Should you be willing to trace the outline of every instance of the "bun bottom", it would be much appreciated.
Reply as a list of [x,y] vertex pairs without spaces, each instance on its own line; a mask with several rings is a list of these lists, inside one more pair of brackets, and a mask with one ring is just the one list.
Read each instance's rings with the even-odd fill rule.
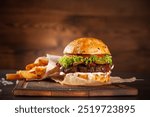
[[66,77],[70,77],[75,78],[73,77],[78,77],[82,79],[88,80],[92,80],[100,82],[104,83],[102,82],[108,82],[110,79],[110,72],[103,73],[103,72],[88,73],[76,72],[74,73],[70,73],[66,74],[65,78]]
[[95,86],[108,84],[112,83],[110,81],[110,74],[111,72],[104,73],[100,72],[94,73],[87,73],[78,72],[74,73],[69,73],[65,75],[67,76],[65,76],[63,81],[55,80],[57,82],[61,83],[63,85],[69,85],[84,86]]

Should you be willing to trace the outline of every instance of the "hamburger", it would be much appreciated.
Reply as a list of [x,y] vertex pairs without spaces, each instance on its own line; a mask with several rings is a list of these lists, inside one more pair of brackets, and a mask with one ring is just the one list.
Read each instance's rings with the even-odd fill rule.
[[58,61],[57,66],[59,66],[61,71],[61,72],[65,73],[65,78],[68,78],[73,79],[77,77],[81,79],[87,80],[97,81],[103,83],[109,82],[110,78],[111,70],[113,66],[111,53],[110,52],[107,46],[102,40],[94,38],[78,38],[68,44],[65,48],[63,52],[64,54]]

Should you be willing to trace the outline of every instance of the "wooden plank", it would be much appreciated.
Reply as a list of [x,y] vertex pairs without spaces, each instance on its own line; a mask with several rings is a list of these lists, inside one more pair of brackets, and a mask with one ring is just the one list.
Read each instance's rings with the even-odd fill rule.
[[59,96],[57,97],[62,96],[87,96],[119,96],[132,95],[136,95],[138,94],[138,90],[135,88],[129,87],[125,85],[118,85],[120,84],[115,85],[97,86],[92,87],[80,86],[73,86],[61,85],[57,83],[48,81],[37,81],[39,82],[33,81],[29,82],[23,81],[19,81],[19,82],[16,86],[13,91],[13,94],[16,96]]

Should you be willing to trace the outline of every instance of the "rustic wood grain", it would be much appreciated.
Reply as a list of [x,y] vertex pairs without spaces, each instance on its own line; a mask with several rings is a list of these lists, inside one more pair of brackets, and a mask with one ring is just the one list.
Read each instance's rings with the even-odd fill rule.
[[98,86],[88,87],[90,86],[84,87],[86,86],[72,86],[62,85],[54,82],[44,81],[35,82],[37,81],[28,82],[24,81],[19,81],[19,82],[15,87],[13,91],[13,94],[16,96],[57,96],[55,97],[62,96],[75,96],[80,97],[85,96],[83,97],[98,96],[119,96],[132,95],[136,95],[138,94],[138,90],[135,88],[129,87],[125,85],[119,84],[114,85]]
[[53,54],[62,55],[63,49],[69,42],[78,37],[83,37],[88,36],[96,37],[102,39],[109,47],[113,56],[113,60],[115,65],[114,71],[128,72],[132,72],[149,73],[150,59],[149,60],[150,54],[150,22],[149,24],[150,18],[150,2],[147,0],[128,0],[124,1],[116,0],[107,1],[103,0],[97,0],[93,1],[89,0],[65,0],[61,1],[51,0],[28,0],[20,2],[19,0],[14,0],[12,1],[6,0],[4,1],[0,1],[0,64],[1,62],[0,69],[23,69],[25,65],[32,62],[39,56],[43,56],[47,53]]
[[4,11],[11,13],[14,12],[25,12],[25,13],[29,11],[29,13],[39,13],[48,12],[61,13],[67,14],[82,15],[95,15],[108,16],[121,15],[126,16],[139,15],[145,15],[150,14],[148,10],[146,9],[149,9],[149,1],[147,0],[142,1],[138,0],[125,0],[127,1],[114,0],[108,1],[110,2],[103,0],[97,0],[93,1],[89,0],[65,0],[61,1],[51,0],[30,0],[20,2],[19,0],[14,0],[12,1],[7,0],[3,1],[0,1],[0,8],[3,14]]

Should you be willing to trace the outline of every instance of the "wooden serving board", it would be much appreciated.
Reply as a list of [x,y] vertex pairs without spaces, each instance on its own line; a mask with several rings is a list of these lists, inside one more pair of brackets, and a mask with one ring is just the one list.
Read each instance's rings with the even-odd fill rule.
[[121,84],[106,85],[102,86],[95,86],[91,87],[87,86],[73,86],[61,85],[58,83],[47,81],[33,81],[29,82],[23,81],[19,81],[19,82],[16,86],[13,91],[13,94],[16,96],[117,96],[132,95],[136,95],[138,94],[138,90],[135,88],[134,88]]

